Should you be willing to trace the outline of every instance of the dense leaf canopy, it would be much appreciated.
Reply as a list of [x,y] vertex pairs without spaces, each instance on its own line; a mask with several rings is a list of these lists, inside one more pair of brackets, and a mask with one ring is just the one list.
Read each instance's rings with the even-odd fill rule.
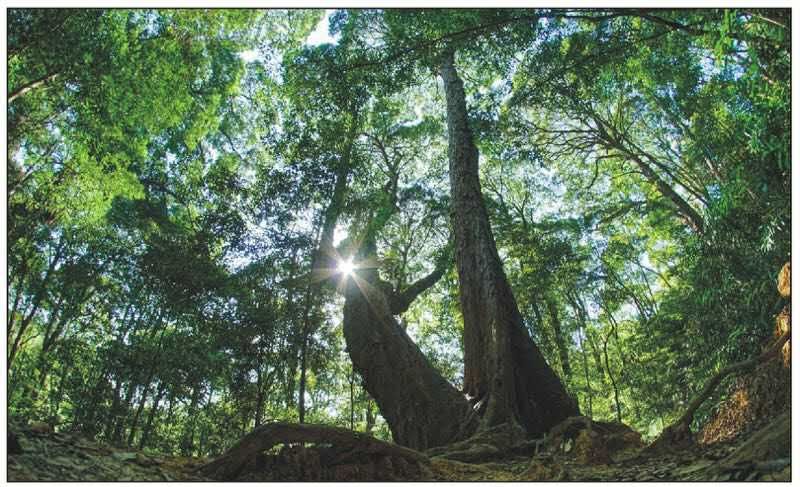
[[[387,438],[389,431],[351,366],[342,335],[340,273],[325,281],[313,271],[321,242],[329,237],[343,260],[356,253],[365,234],[376,240],[379,275],[398,292],[450,259],[449,195],[444,94],[435,68],[443,52],[453,52],[465,85],[470,122],[480,151],[481,184],[498,249],[526,327],[583,411],[599,419],[621,419],[651,437],[674,418],[715,369],[758,352],[782,306],[773,279],[790,254],[790,13],[776,9],[720,10],[533,9],[529,10],[169,10],[9,9],[8,14],[7,205],[8,283],[7,320],[9,412],[109,441],[169,452],[216,454],[259,423],[277,419],[339,424]],[[457,274],[450,264],[443,278],[400,315],[400,322],[439,371],[458,387],[464,378]]]

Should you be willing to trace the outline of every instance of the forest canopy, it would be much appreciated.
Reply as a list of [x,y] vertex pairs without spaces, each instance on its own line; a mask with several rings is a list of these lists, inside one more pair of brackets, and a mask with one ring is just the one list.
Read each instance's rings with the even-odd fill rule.
[[[715,370],[758,354],[786,300],[775,293],[775,275],[791,257],[790,11],[773,9],[191,10],[7,9],[7,413],[111,443],[182,455],[218,455],[255,427],[274,421],[338,425],[418,449],[441,445],[511,418],[534,437],[569,413],[628,424],[650,439],[676,420]],[[693,418],[697,425],[707,419],[726,391],[721,387]]]

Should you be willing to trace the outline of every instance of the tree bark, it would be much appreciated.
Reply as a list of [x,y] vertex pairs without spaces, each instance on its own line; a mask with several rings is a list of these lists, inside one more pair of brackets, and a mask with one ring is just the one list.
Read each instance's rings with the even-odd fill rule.
[[450,264],[450,260],[444,257],[437,259],[436,268],[429,274],[404,289],[394,289],[391,284],[380,279],[377,270],[376,236],[396,210],[397,173],[392,173],[386,199],[363,231],[354,259],[357,269],[351,276],[340,276],[341,281],[337,287],[345,297],[343,331],[353,366],[363,379],[363,387],[375,401],[392,432],[394,440],[399,444],[420,450],[455,442],[471,434],[477,426],[476,415],[471,411],[469,401],[444,378],[431,364],[394,317],[407,310],[414,299],[437,282]]
[[479,154],[468,123],[464,88],[455,68],[453,51],[443,56],[440,68],[447,104],[452,224],[455,234],[455,252],[459,278],[460,300],[464,324],[465,391],[470,397],[489,400],[481,424],[484,429],[503,423],[518,423],[532,436],[539,436],[564,419],[578,414],[578,406],[568,393],[524,328],[522,319],[499,258],[480,187],[478,171]]
[[[435,369],[393,316],[391,305],[391,284],[380,281],[375,267],[364,266],[343,282],[345,299],[343,329],[348,351],[355,369],[363,379],[365,389],[375,400],[392,433],[394,441],[401,445],[420,450],[443,445],[462,439],[473,432],[477,424],[471,412],[468,400]],[[357,258],[359,262],[374,262],[375,250],[374,240],[365,239]]]

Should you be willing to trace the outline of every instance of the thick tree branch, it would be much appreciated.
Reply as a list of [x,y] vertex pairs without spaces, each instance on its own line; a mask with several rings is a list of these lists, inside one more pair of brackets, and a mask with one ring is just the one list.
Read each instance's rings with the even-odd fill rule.
[[440,263],[431,273],[415,282],[403,291],[398,293],[392,294],[390,298],[390,305],[391,313],[395,315],[404,313],[418,296],[434,285],[443,276],[448,266]]
[[7,102],[10,105],[14,100],[39,87],[42,86],[55,79],[59,74],[58,72],[54,72],[46,75],[21,86],[11,93],[9,94]]

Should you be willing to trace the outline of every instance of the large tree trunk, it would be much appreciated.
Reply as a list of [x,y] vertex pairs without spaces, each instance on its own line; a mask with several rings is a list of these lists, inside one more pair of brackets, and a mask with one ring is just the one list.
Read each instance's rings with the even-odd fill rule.
[[394,442],[416,449],[424,449],[457,441],[473,432],[477,423],[472,416],[468,400],[434,368],[393,317],[405,311],[413,300],[442,277],[445,269],[442,265],[429,275],[412,284],[402,291],[394,292],[391,285],[379,279],[374,263],[376,259],[375,235],[395,209],[396,175],[393,180],[385,212],[379,217],[371,218],[355,259],[360,268],[351,276],[341,276],[335,273],[340,255],[333,245],[334,229],[347,194],[350,158],[356,136],[355,123],[351,128],[342,161],[339,166],[331,200],[325,213],[318,248],[312,259],[312,297],[322,289],[322,284],[330,279],[344,279],[337,288],[344,294],[343,329],[348,351],[355,369],[364,380],[364,387],[374,399],[392,431]]
[[[421,291],[423,286],[411,285],[412,297],[404,293],[393,295],[390,285],[379,280],[376,268],[361,268],[350,277],[345,277],[344,290],[345,300],[343,329],[348,351],[355,368],[364,380],[364,387],[374,399],[392,431],[394,441],[401,445],[420,450],[451,443],[471,434],[477,424],[472,415],[468,400],[433,367],[393,316],[405,310],[412,299]],[[368,241],[363,244],[357,262],[374,262],[374,243]],[[419,281],[436,281],[430,277]]]
[[454,66],[453,51],[443,56],[440,73],[443,80],[447,106],[452,216],[456,247],[455,251],[459,280],[461,309],[464,318],[465,392],[474,399],[488,400],[481,427],[487,428],[504,423],[520,424],[532,436],[539,436],[564,419],[578,414],[578,408],[527,333],[499,257],[481,192],[478,171],[478,151],[468,124],[464,88]]

